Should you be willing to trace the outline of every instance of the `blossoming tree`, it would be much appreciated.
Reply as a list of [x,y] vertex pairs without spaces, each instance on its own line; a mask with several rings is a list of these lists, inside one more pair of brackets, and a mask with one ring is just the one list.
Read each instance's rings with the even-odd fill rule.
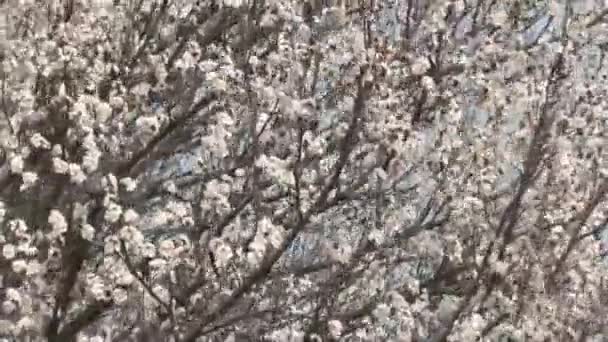
[[0,339],[32,341],[227,341],[250,340],[297,341],[463,341],[513,339],[523,341],[580,340],[600,338],[606,321],[606,287],[595,234],[608,223],[606,143],[606,61],[608,9],[599,1],[388,0],[311,2],[288,0],[213,1],[141,0],[0,1],[0,163]]

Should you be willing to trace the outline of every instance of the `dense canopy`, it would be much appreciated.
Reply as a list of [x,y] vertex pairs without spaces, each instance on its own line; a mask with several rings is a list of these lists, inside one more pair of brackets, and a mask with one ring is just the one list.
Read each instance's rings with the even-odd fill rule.
[[340,1],[242,0],[0,0],[0,340],[5,341],[429,341],[600,341],[608,324],[606,272],[598,237],[608,222],[607,93],[608,6],[603,0],[346,0]]

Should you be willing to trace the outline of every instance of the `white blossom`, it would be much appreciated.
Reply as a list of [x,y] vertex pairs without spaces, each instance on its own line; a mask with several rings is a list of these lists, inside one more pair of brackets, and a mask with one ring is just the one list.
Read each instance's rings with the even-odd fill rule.
[[156,248],[154,244],[150,243],[144,243],[142,247],[142,255],[147,258],[153,258],[156,254]]
[[242,6],[243,2],[243,0],[223,0],[223,4],[228,7],[238,7]]
[[135,278],[130,272],[126,271],[120,273],[116,281],[116,284],[122,286],[128,286],[132,284],[135,280]]
[[126,290],[119,288],[113,290],[112,295],[113,300],[119,305],[120,305],[127,301],[128,297],[128,294]]
[[61,156],[62,154],[62,150],[63,150],[61,145],[57,144],[55,144],[52,149],[51,151],[51,155],[55,158],[57,158]]
[[23,172],[24,168],[24,161],[22,157],[18,155],[19,156],[14,156],[10,161],[10,168],[11,172],[16,174],[20,174]]
[[121,97],[117,96],[113,96],[110,100],[110,106],[115,109],[121,109],[124,105],[124,101]]
[[246,259],[249,265],[253,267],[257,267],[262,260],[264,256],[264,250],[259,247],[260,245],[254,242],[250,245],[250,249],[251,249],[246,255]]
[[88,241],[92,241],[94,239],[95,233],[95,228],[92,226],[88,224],[85,224],[81,226],[81,234],[82,238]]
[[30,260],[27,264],[26,275],[29,276],[37,275],[41,273],[43,269],[41,264],[38,261],[34,260]]
[[124,187],[127,192],[132,192],[136,189],[137,185],[137,183],[134,179],[127,177],[126,178],[122,178],[120,181],[120,184]]
[[418,57],[414,62],[411,67],[412,73],[414,75],[421,75],[427,72],[427,71],[430,67],[430,64],[426,57]]
[[164,240],[160,243],[158,251],[160,255],[166,258],[170,258],[174,256],[176,250],[174,242],[171,240]]
[[107,298],[106,288],[104,283],[99,278],[95,278],[92,283],[88,288],[90,292],[94,299],[99,300],[106,300]]
[[7,288],[5,294],[7,299],[19,304],[22,302],[22,297],[18,290],[14,288]]
[[136,121],[136,126],[143,136],[149,136],[153,135],[157,132],[160,127],[160,123],[156,117],[139,117]]
[[169,297],[169,293],[167,289],[164,287],[160,285],[155,285],[152,290],[154,291],[159,298],[165,302],[168,302]]
[[0,201],[0,222],[4,222],[4,221],[6,214],[6,208],[4,202]]
[[123,217],[123,221],[127,224],[135,223],[138,220],[139,216],[133,209],[128,209],[124,212]]
[[36,173],[32,172],[24,172],[20,175],[22,175],[22,184],[19,189],[21,190],[19,191],[24,191],[30,188],[36,183],[38,179],[38,175]]
[[19,273],[25,273],[27,270],[28,269],[26,260],[21,259],[16,259],[18,260],[14,260],[11,265],[14,272]]
[[71,183],[72,182],[76,184],[82,184],[86,179],[87,178],[81,167],[78,164],[70,163],[68,167],[68,171],[70,176]]
[[22,332],[25,331],[31,331],[35,329],[36,328],[36,324],[32,318],[27,316],[24,316],[26,317],[22,317],[17,323],[16,326],[18,331]]
[[48,222],[51,226],[53,233],[54,236],[58,236],[66,232],[68,227],[67,221],[66,220],[62,213],[58,210],[54,209],[52,209],[49,214],[48,218]]
[[69,172],[70,168],[70,164],[67,162],[59,158],[55,157],[52,159],[53,167],[54,171],[59,174],[66,174]]
[[5,244],[2,249],[2,254],[5,259],[10,260],[16,257],[16,250],[14,245],[10,244]]
[[338,339],[341,335],[343,330],[343,326],[341,322],[337,320],[332,320],[328,322],[328,328],[329,332],[332,337]]
[[99,122],[105,122],[111,117],[112,113],[112,110],[111,105],[105,102],[100,102],[97,104],[96,113],[96,117]]
[[494,266],[497,273],[503,276],[505,276],[508,270],[509,265],[506,263],[502,261],[496,261]]
[[120,218],[122,214],[122,207],[119,205],[115,203],[112,202],[107,205],[106,210],[104,216],[105,221],[109,223],[116,223]]
[[379,245],[383,243],[384,239],[384,232],[378,229],[374,229],[369,233],[368,238],[368,239],[374,243]]
[[122,240],[131,245],[136,246],[141,246],[144,242],[144,236],[142,232],[134,226],[130,225],[124,225],[119,232],[119,236]]
[[159,258],[155,258],[149,262],[149,266],[152,268],[162,269],[163,268],[167,265],[167,261],[163,259]]
[[171,181],[166,181],[168,182],[163,183],[163,187],[167,192],[172,193],[177,193],[178,190],[176,185],[175,182]]
[[43,136],[39,133],[35,133],[30,139],[30,143],[36,148],[45,149],[50,149],[51,145],[49,141]]
[[91,150],[87,150],[87,151],[83,157],[82,163],[84,170],[89,173],[92,173],[96,171],[99,165],[99,160],[101,156],[101,152],[99,150],[95,149],[89,149]]

